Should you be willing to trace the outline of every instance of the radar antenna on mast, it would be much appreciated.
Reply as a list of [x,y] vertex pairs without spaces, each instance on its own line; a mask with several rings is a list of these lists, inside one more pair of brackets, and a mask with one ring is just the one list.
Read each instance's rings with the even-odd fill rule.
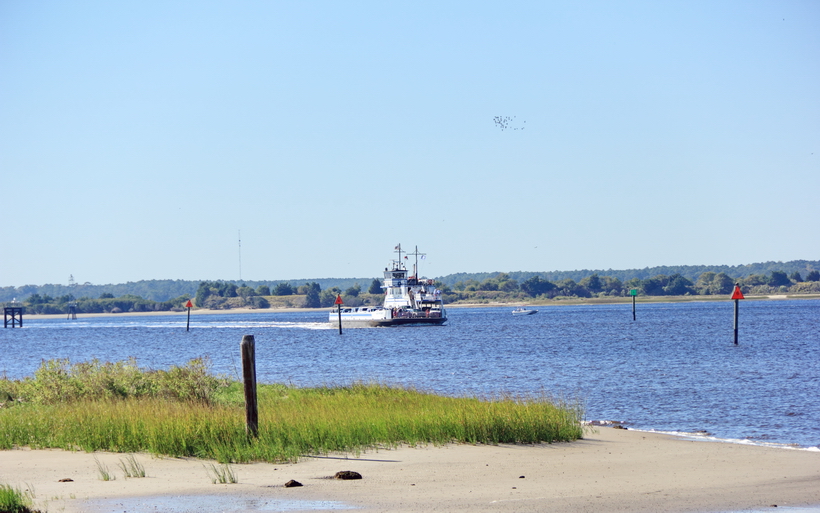
[[399,255],[398,259],[394,261],[394,268],[397,269],[401,269],[402,265],[402,253],[403,251],[400,243],[394,247],[394,251],[398,253]]
[[413,276],[418,280],[418,262],[419,256],[421,256],[423,260],[426,255],[426,253],[420,253],[417,246],[415,246],[415,251],[412,253],[407,253],[408,256],[415,256],[415,259]]

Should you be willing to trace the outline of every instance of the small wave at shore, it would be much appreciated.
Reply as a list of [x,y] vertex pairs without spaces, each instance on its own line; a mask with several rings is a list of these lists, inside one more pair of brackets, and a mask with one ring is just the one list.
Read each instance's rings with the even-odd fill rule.
[[694,441],[708,442],[727,443],[784,449],[814,452],[820,452],[820,447],[816,446],[801,446],[797,444],[788,444],[768,442],[764,442],[746,439],[720,438],[706,434],[686,432],[667,431],[663,431],[648,429],[637,429],[629,428],[632,430],[642,432],[665,434],[682,438]]
[[777,448],[815,452],[820,452],[820,446],[802,446],[798,444],[791,444],[757,441],[749,439],[723,438],[712,436],[712,434],[705,431],[697,431],[691,432],[633,428],[624,427],[625,422],[613,420],[593,420],[584,422],[585,426],[596,427],[608,427],[614,429],[627,429],[632,431],[661,434],[683,438],[688,440],[706,442],[729,443],[735,444]]

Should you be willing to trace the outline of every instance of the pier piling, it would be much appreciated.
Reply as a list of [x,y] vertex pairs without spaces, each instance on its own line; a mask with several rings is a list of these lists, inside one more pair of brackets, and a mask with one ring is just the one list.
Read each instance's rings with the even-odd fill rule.
[[253,335],[244,335],[240,346],[242,363],[246,412],[246,431],[250,436],[255,437],[258,435],[258,412],[255,361],[255,341]]

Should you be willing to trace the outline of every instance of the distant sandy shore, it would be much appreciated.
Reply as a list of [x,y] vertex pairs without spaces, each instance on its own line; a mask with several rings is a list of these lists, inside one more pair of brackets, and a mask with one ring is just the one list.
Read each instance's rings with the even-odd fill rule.
[[[337,509],[346,506],[374,512],[484,511],[501,512],[549,511],[554,512],[600,511],[657,512],[718,511],[820,505],[820,452],[698,441],[652,433],[602,427],[578,442],[532,446],[485,446],[457,445],[372,451],[357,457],[340,456],[308,458],[296,464],[257,464],[232,465],[240,482],[230,485],[211,483],[202,460],[137,456],[149,477],[125,479],[117,464],[124,455],[23,449],[0,452],[0,482],[34,490],[38,507],[64,512],[159,511],[174,506],[187,508],[172,511],[242,511],[277,510],[277,504],[290,511]],[[118,477],[113,481],[99,481],[95,456]],[[343,469],[360,473],[364,479],[352,481],[327,479]],[[303,487],[285,488],[283,484],[292,479],[303,483]]]
[[[192,309],[191,316],[208,315],[247,314],[259,314],[279,312],[298,312],[303,311],[308,312],[312,311],[317,312],[327,312],[329,308],[308,309],[310,308],[279,308],[261,309],[238,308],[234,309],[219,310],[201,309]],[[124,317],[165,316],[174,316],[179,317],[183,320],[187,318],[187,312],[161,311],[154,311],[150,312],[134,312],[112,313],[77,313],[77,319],[88,318],[113,317],[111,318]],[[67,315],[63,314],[24,314],[24,326],[27,319],[39,320],[40,319],[66,319]]]

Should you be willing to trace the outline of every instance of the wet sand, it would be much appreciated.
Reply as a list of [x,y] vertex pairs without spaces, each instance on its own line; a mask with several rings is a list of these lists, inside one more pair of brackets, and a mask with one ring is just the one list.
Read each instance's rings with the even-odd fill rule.
[[[137,454],[149,477],[125,479],[117,465],[124,456],[120,454],[21,449],[0,452],[0,483],[34,489],[38,506],[52,511],[79,512],[110,511],[202,511],[203,505],[212,505],[214,511],[302,511],[354,507],[369,511],[426,512],[430,511],[559,512],[598,511],[663,512],[718,511],[820,505],[820,452],[698,441],[658,434],[600,427],[578,442],[536,446],[516,445],[486,446],[456,445],[371,451],[357,457],[341,455],[307,458],[296,464],[233,464],[238,484],[213,484],[204,466],[213,462],[194,459],[160,458]],[[341,469],[359,472],[364,479],[347,481],[328,479]],[[95,456],[116,475],[116,481],[100,481]],[[303,483],[303,487],[285,488],[283,484],[292,479]],[[58,482],[66,477],[74,481]]]

